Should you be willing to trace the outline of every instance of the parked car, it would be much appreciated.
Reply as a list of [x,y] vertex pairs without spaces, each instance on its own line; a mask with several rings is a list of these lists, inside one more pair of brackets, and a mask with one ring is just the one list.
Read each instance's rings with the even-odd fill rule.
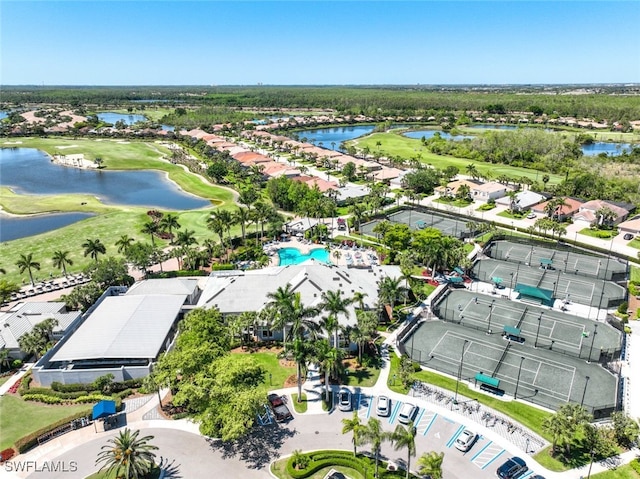
[[377,398],[376,411],[377,415],[381,417],[387,417],[390,415],[391,401],[387,396],[380,396]]
[[414,420],[416,414],[418,410],[418,407],[410,403],[404,403],[398,415],[398,421],[405,425]]
[[532,219],[536,218],[536,214],[532,212],[530,213],[525,217],[528,219]]
[[347,389],[341,389],[338,395],[338,404],[339,410],[344,411],[350,411],[352,407],[351,392]]
[[525,338],[524,337],[511,334],[503,333],[502,337],[506,340],[516,342],[521,344],[525,342]]
[[284,401],[282,397],[273,393],[268,395],[268,399],[269,405],[277,422],[282,422],[287,421],[293,419],[293,416]]
[[528,469],[528,468],[524,460],[518,457],[512,457],[505,462],[497,469],[496,474],[500,479],[517,479],[521,477]]
[[478,438],[477,434],[465,428],[456,440],[454,444],[457,449],[463,452],[468,452],[473,446]]
[[530,478],[532,479],[546,479],[543,476],[539,475],[535,475]]
[[634,238],[634,235],[630,233],[626,233],[623,237],[624,240],[630,240]]

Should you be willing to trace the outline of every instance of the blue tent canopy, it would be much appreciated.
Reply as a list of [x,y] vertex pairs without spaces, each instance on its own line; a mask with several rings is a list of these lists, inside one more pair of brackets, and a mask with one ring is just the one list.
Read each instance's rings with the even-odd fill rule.
[[107,400],[103,400],[93,406],[93,420],[98,419],[106,417],[116,413],[116,405],[115,401]]
[[457,273],[461,275],[464,275],[464,271],[459,267],[455,267],[454,270]]
[[447,277],[447,281],[451,283],[461,283],[465,280],[461,277],[455,276],[449,276],[451,277]]

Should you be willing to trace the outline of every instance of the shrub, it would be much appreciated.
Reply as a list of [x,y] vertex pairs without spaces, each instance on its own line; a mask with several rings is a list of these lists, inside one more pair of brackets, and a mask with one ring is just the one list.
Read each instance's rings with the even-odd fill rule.
[[63,425],[74,420],[91,415],[91,409],[87,409],[87,410],[80,412],[66,418],[64,418],[40,429],[21,438],[16,441],[14,448],[21,454],[36,446],[38,443],[37,438],[49,432],[54,430]]
[[30,371],[22,377],[22,379],[18,393],[22,396],[28,392],[32,379],[31,375],[31,371]]
[[21,367],[22,367],[23,363],[22,360],[18,359],[15,359],[11,364],[13,369],[17,369]]
[[42,394],[26,394],[22,396],[22,400],[28,401],[32,401],[41,402],[47,404],[59,404],[64,401],[60,398],[56,397]]
[[618,306],[617,311],[621,314],[626,314],[628,309],[628,302],[624,301],[626,302],[623,302]]
[[112,396],[108,396],[100,394],[93,394],[91,395],[87,395],[81,396],[75,399],[74,402],[79,404],[86,403],[98,402],[104,400],[113,400]]
[[67,392],[90,391],[94,390],[91,384],[76,383],[68,384],[63,384],[59,382],[55,381],[51,383],[51,387],[54,391]]

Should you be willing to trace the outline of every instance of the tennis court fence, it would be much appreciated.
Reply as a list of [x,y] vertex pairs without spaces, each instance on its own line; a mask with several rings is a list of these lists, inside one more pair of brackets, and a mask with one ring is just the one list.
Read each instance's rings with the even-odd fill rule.
[[[434,370],[455,378],[457,377],[457,369],[459,364],[456,362],[436,362],[427,351],[422,350],[418,348],[412,348],[410,344],[404,344],[405,353],[414,361],[426,368]],[[518,398],[525,400],[549,409],[556,410],[567,402],[559,399],[555,399],[550,396],[540,394],[534,390],[531,386],[520,383],[518,393]],[[619,405],[614,403],[608,404],[593,405],[588,403],[588,401],[584,401],[582,405],[596,420],[610,417],[613,412],[621,409]],[[501,382],[500,387],[504,389],[506,394],[513,395],[515,391],[515,385],[508,382]],[[463,369],[467,370],[467,375],[463,372],[461,377],[461,381],[472,384],[474,383],[475,373],[470,377],[468,371],[469,367],[465,364]],[[571,402],[579,402],[575,400]]]

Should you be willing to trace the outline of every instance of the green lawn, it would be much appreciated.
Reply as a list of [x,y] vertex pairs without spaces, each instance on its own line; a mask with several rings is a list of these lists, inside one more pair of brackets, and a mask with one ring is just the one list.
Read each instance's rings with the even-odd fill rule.
[[640,479],[640,475],[636,472],[628,465],[624,465],[615,469],[591,475],[591,479]]
[[638,266],[634,266],[632,265],[630,269],[630,280],[640,282],[640,267]]
[[454,206],[460,208],[465,208],[469,206],[469,205],[473,203],[472,201],[460,199],[455,199],[451,200],[443,197],[439,197],[434,200],[434,202],[440,203],[442,204]]
[[265,383],[268,389],[278,389],[283,388],[287,379],[291,376],[296,374],[296,369],[295,365],[288,367],[282,366],[275,352],[250,352],[237,354],[248,354],[260,365],[266,370]]
[[357,368],[349,367],[341,379],[343,384],[348,386],[369,387],[374,386],[377,381],[380,374],[380,369],[375,367],[363,367]]
[[60,405],[46,405],[35,402],[25,401],[14,395],[9,394],[0,397],[0,430],[2,433],[0,436],[0,450],[10,447],[14,444],[16,440],[28,434],[38,430],[61,419],[83,411],[89,412],[91,408],[86,404],[62,406]]
[[[380,149],[382,156],[397,156],[408,159],[418,157],[421,162],[443,169],[449,166],[456,166],[463,173],[467,165],[474,164],[479,173],[490,173],[494,178],[503,174],[512,177],[528,177],[533,180],[543,175],[534,170],[498,164],[493,164],[472,160],[460,158],[436,155],[429,152],[422,146],[421,140],[408,138],[396,133],[375,133],[346,143],[361,149],[368,147],[373,152],[378,150],[376,144],[379,140],[382,145]],[[549,184],[559,184],[563,179],[562,175],[551,174]]]
[[[545,419],[551,415],[550,413],[528,405],[518,402],[506,402],[481,393],[471,389],[461,383],[458,390],[460,395],[473,399],[477,399],[479,403],[485,405],[510,417],[543,437],[549,439],[547,435],[542,431],[542,424]],[[456,380],[430,371],[423,370],[412,375],[413,378],[420,381],[454,391],[456,387]],[[398,373],[400,360],[394,353],[391,357],[391,368],[389,377],[388,386],[392,390],[401,394],[406,394],[407,391],[400,382]],[[394,385],[394,375],[396,376]]]
[[628,243],[628,246],[636,249],[640,250],[640,238],[638,237],[636,237]]
[[535,455],[534,458],[539,464],[549,470],[557,472],[562,472],[570,469],[570,467],[566,464],[555,458],[551,456],[550,452],[551,446],[548,446],[542,450]]
[[293,393],[292,396],[292,401],[294,409],[297,413],[302,413],[300,414],[306,413],[308,406],[307,399],[307,395],[304,393],[302,393],[300,402],[297,401],[298,397],[298,393]]
[[618,234],[616,229],[610,230],[604,230],[588,228],[584,228],[578,232],[579,234],[595,238],[604,239],[609,239],[616,236]]

